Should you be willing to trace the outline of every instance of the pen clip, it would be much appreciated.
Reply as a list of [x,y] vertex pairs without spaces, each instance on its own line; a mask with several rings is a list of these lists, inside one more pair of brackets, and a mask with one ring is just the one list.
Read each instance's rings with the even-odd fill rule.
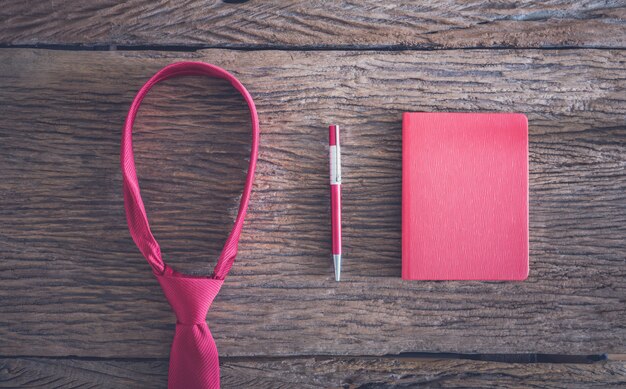
[[341,154],[339,136],[339,126],[334,125],[334,136],[335,144],[330,146],[330,154],[331,184],[341,184]]

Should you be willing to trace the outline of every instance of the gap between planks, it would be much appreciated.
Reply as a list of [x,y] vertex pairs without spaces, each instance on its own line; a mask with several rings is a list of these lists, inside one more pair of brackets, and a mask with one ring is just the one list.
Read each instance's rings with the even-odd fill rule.
[[[302,355],[280,356],[250,356],[220,357],[221,363],[228,363],[254,361],[261,362],[298,360],[312,358],[320,360],[331,360],[343,358],[348,358],[358,360],[408,360],[423,361],[448,360],[494,362],[507,363],[540,364],[548,363],[553,364],[591,364],[604,361],[626,361],[626,354],[604,354],[582,355],[548,354],[474,354],[416,352],[412,353],[388,354],[379,356],[375,355]],[[35,358],[45,360],[106,361],[148,362],[153,361],[169,361],[168,357],[93,357],[68,355],[62,356],[15,355],[0,355],[0,359],[18,358],[23,359]]]
[[617,51],[626,50],[626,47],[561,45],[562,46],[544,46],[540,47],[528,46],[523,47],[511,45],[489,46],[445,47],[432,47],[417,45],[307,45],[300,46],[288,45],[238,45],[234,44],[218,45],[115,45],[54,44],[0,44],[0,49],[33,49],[67,51],[153,51],[186,52],[198,52],[203,50],[218,49],[241,51],[358,51],[386,52],[409,51],[424,51],[428,52],[439,51],[488,50],[608,50]]

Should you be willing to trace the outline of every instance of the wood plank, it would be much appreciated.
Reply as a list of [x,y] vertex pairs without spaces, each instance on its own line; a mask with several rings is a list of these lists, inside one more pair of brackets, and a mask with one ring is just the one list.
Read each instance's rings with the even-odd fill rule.
[[[235,72],[257,100],[262,126],[262,141],[256,182],[238,260],[207,318],[222,356],[287,355],[379,355],[409,352],[623,354],[626,349],[625,307],[626,201],[625,52],[590,50],[484,50],[432,52],[249,52],[214,50],[182,54],[151,52],[73,52],[7,49],[0,52],[0,172],[0,348],[6,356],[167,357],[175,320],[147,266],[129,237],[123,212],[118,156],[121,126],[134,93],[161,66],[183,58],[213,62]],[[406,111],[510,111],[527,113],[530,122],[531,214],[531,273],[527,282],[403,282],[400,278],[401,112]],[[223,83],[194,78],[158,85],[141,110],[135,138],[139,174],[151,224],[169,262],[185,271],[208,270],[228,232],[242,185],[249,135],[247,114],[240,97]],[[329,121],[344,125],[344,196],[345,282],[334,283],[329,252],[327,128]]]
[[[290,359],[240,360],[227,359],[221,363],[222,388],[369,388],[408,387],[465,388],[469,387],[544,388],[616,388],[626,386],[626,361],[605,361],[592,364],[518,363],[513,364],[452,359],[362,358],[346,358],[311,357]],[[167,387],[167,360],[145,361],[24,358],[0,358],[0,388],[18,387],[23,388],[76,388],[91,387],[114,388],[156,388]]]
[[193,0],[177,5],[164,0],[133,0],[122,2],[109,0],[77,1],[59,2],[9,2],[0,9],[0,44],[11,45],[51,44],[64,45],[153,45],[211,47],[285,46],[296,47],[348,46],[352,47],[383,46],[426,48],[511,47],[626,47],[626,8],[623,0],[593,1],[547,1],[499,2],[444,0],[435,2],[423,0],[393,4],[376,0],[345,2],[283,0],[235,4],[219,1],[209,4],[205,1]]

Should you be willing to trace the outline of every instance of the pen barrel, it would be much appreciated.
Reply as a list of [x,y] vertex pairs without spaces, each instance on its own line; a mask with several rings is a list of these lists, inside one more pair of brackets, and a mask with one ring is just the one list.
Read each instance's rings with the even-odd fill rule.
[[341,247],[342,245],[341,238],[341,184],[332,184],[331,187],[331,218],[332,240],[332,254],[342,254]]

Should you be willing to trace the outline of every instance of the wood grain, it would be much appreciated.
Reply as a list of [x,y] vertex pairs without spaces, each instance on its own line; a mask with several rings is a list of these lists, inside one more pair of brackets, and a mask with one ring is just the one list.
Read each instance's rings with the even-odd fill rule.
[[593,47],[626,48],[626,5],[623,0],[593,1],[501,1],[497,2],[445,0],[435,2],[423,0],[398,3],[375,0],[339,2],[290,0],[254,1],[238,4],[216,1],[193,0],[175,4],[165,0],[133,0],[121,2],[112,0],[94,0],[87,2],[75,0],[59,2],[12,1],[0,7],[0,45],[37,45],[41,44],[91,46],[96,45],[194,47],[339,47],[458,48],[481,47]]
[[[223,388],[396,388],[417,387],[440,388],[495,387],[510,388],[618,388],[626,385],[626,361],[606,361],[593,364],[514,363],[510,364],[452,359],[434,359],[346,358],[310,357],[306,358],[238,360],[228,359],[221,363],[221,379]],[[80,388],[87,387],[110,388],[156,388],[167,387],[167,360],[139,361],[24,358],[0,358],[0,388]]]
[[[0,249],[0,351],[9,356],[167,357],[175,320],[148,267],[131,240],[125,224],[118,161],[121,126],[134,93],[159,67],[183,58],[212,62],[233,71],[250,90],[259,108],[262,134],[258,172],[238,260],[207,318],[222,356],[375,355],[415,352],[623,354],[626,349],[625,310],[626,190],[626,54],[622,51],[578,50],[453,50],[441,52],[302,52],[209,50],[196,53],[126,52],[68,52],[22,49],[0,49]],[[523,283],[471,282],[402,282],[400,272],[401,112],[406,111],[506,111],[527,113],[530,123],[531,277]],[[150,221],[168,261],[184,271],[208,272],[230,227],[242,185],[249,140],[247,114],[241,98],[223,83],[193,78],[157,85],[140,111],[135,140],[139,174]],[[329,252],[327,128],[329,122],[343,124],[345,282],[334,283]]]

